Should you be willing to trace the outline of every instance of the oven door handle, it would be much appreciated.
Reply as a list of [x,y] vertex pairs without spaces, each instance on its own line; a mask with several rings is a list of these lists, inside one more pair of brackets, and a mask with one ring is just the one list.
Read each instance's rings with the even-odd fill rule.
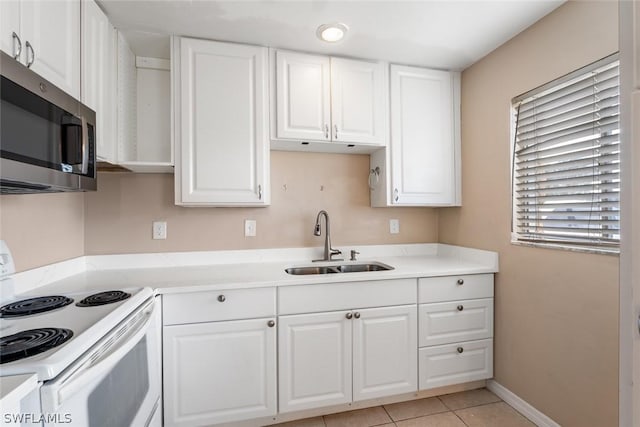
[[[108,339],[104,350],[96,350],[90,358],[60,383],[56,385],[52,384],[43,388],[42,400],[43,410],[53,412],[67,399],[72,396],[98,376],[110,370],[130,351],[135,347],[148,331],[155,307],[155,303],[151,303],[146,307],[142,309],[143,314],[141,318],[135,319],[129,330],[124,332],[111,344]],[[122,326],[111,336],[118,336]],[[99,353],[105,351],[104,355]]]

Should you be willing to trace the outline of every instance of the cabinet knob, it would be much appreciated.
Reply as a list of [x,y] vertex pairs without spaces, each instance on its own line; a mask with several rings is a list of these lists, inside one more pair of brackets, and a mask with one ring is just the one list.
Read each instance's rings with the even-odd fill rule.
[[360,313],[358,312],[357,311],[354,315],[355,318],[358,319],[361,317]]
[[338,128],[337,124],[334,124],[334,139],[337,140],[338,138]]
[[458,311],[463,311],[464,308],[463,305],[458,305],[457,308]]
[[268,327],[274,327],[275,325],[275,321],[273,320],[269,320],[267,323]]
[[399,193],[397,188],[395,188],[394,191],[394,201],[397,202],[398,202],[399,198]]
[[348,319],[352,319],[353,315],[354,314],[350,312],[346,314],[346,318]]
[[458,347],[457,350],[458,353],[463,353],[464,349],[462,347]]
[[[19,60],[20,54],[21,56],[22,47],[22,43],[18,35],[14,32],[12,34],[14,48],[13,57],[14,59]],[[17,40],[18,45],[18,49],[16,51],[15,47],[15,43]]]
[[258,192],[259,200],[262,200],[263,193],[262,192],[262,187],[260,184],[258,187]]
[[226,301],[226,297],[223,295],[219,295],[217,299],[220,302],[224,302]]
[[326,124],[324,125],[325,139],[327,139],[328,141],[329,137],[329,128],[328,124]]
[[457,282],[458,285],[462,285],[464,284],[464,280],[462,279],[458,279]]

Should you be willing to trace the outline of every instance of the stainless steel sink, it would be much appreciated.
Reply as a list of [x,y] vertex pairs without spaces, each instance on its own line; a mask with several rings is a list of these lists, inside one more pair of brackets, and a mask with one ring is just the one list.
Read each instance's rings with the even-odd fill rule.
[[325,267],[311,266],[309,267],[293,267],[285,269],[285,272],[292,275],[310,275],[323,274],[338,273],[338,270],[334,267]]
[[343,273],[358,272],[381,271],[385,271],[395,269],[392,267],[382,263],[375,262],[371,263],[363,263],[345,264],[325,266],[312,266],[292,267],[285,269],[285,272],[292,275],[307,275],[326,274]]
[[394,268],[383,264],[374,263],[376,264],[351,264],[341,265],[337,267],[338,271],[343,273],[354,272],[380,271],[392,270]]

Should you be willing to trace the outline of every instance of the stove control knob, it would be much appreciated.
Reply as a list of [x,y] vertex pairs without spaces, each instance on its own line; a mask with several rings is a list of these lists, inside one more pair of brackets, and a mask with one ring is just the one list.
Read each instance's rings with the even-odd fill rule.
[[219,295],[217,299],[218,301],[222,303],[222,302],[226,301],[226,297],[223,295]]

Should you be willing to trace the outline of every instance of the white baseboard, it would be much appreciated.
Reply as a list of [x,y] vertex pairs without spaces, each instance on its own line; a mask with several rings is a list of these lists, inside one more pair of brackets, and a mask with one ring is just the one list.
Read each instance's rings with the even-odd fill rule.
[[549,417],[512,392],[494,380],[487,380],[487,388],[539,427],[562,427]]

